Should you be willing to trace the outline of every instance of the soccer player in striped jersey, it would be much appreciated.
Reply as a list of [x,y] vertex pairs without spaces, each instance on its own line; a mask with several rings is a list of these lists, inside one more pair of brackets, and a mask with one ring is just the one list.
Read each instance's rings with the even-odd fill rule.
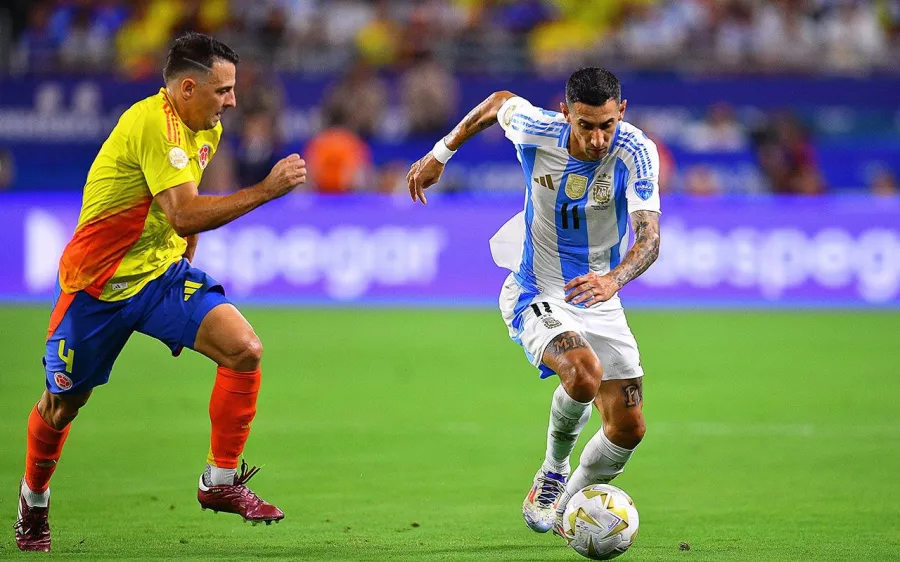
[[[538,368],[542,379],[557,374],[560,382],[552,398],[545,456],[522,506],[526,525],[538,532],[548,532],[559,520],[569,497],[587,485],[608,482],[620,474],[645,432],[642,410],[642,369],[637,344],[629,328],[617,292],[647,269],[659,253],[659,160],[656,146],[641,130],[623,120],[626,109],[618,79],[608,70],[584,67],[567,80],[565,101],[558,112],[537,108],[528,101],[507,91],[495,92],[474,109],[424,157],[413,164],[407,177],[411,198],[426,203],[424,190],[438,182],[449,158],[474,134],[498,122],[514,145],[524,173],[525,209],[506,223],[490,241],[495,262],[511,271],[501,291],[500,308],[512,339],[522,346],[529,361]],[[592,403],[602,415],[603,426],[585,447],[576,470],[570,474],[569,456],[591,413]],[[627,249],[629,218],[636,242]]]
[[45,368],[46,390],[29,415],[25,472],[21,483],[15,537],[20,550],[49,551],[51,546],[49,522],[49,484],[73,421],[95,387],[107,383],[114,362],[132,333],[141,332],[164,342],[176,356],[186,346],[212,359],[218,366],[209,408],[212,432],[206,469],[199,479],[198,499],[203,509],[236,513],[255,523],[281,520],[283,512],[255,495],[245,484],[259,469],[238,465],[256,410],[262,346],[252,327],[225,296],[223,288],[209,275],[191,265],[199,232],[215,229],[288,192],[306,179],[305,162],[295,153],[277,163],[264,182],[231,195],[219,197],[197,195],[203,171],[216,152],[222,132],[221,115],[236,104],[234,88],[237,56],[229,47],[204,34],[188,33],[173,42],[163,74],[165,87],[126,110],[100,150],[88,174],[78,225],[60,260],[58,282],[46,340]]

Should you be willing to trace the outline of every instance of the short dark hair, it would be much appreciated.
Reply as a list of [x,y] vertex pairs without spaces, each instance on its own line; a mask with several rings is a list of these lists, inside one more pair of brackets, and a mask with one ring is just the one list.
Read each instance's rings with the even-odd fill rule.
[[163,72],[164,81],[168,81],[180,73],[190,69],[198,70],[204,70],[208,73],[216,60],[222,60],[237,64],[241,58],[228,46],[210,36],[195,32],[188,32],[175,39],[170,48]]
[[614,74],[605,69],[597,67],[587,67],[576,71],[568,79],[566,85],[566,104],[571,105],[578,102],[593,106],[601,106],[613,99],[621,103],[621,84]]

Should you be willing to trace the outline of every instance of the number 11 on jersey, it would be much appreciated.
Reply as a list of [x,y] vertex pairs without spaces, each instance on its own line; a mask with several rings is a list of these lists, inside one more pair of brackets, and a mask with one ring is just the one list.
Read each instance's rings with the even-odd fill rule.
[[570,220],[569,211],[571,209],[571,223],[573,229],[580,229],[580,225],[581,221],[577,204],[569,208],[569,203],[563,203],[560,209],[561,221],[563,229],[569,229]]

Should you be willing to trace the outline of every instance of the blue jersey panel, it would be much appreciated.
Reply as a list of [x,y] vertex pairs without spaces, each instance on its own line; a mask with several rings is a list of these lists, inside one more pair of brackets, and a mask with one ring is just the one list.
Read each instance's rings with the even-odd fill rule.
[[[618,235],[620,240],[624,239],[627,229],[627,203],[626,190],[629,177],[629,171],[626,164],[620,159],[617,159],[615,167],[614,178],[614,196]],[[610,271],[619,265],[622,256],[620,250],[623,244],[617,243],[610,248],[610,260],[609,267]]]
[[222,287],[210,276],[201,270],[190,266],[188,260],[183,260],[167,271],[153,287],[149,286],[136,297],[144,300],[141,308],[145,311],[133,330],[158,339],[168,346],[173,353],[179,352],[182,347],[193,348],[200,321],[214,307],[227,302]]
[[533,266],[534,260],[534,246],[531,228],[534,217],[534,205],[532,197],[532,179],[538,147],[534,146],[517,145],[517,149],[523,170],[526,188],[525,227],[525,232],[522,258],[520,267],[515,277],[520,286],[536,293],[537,287]]
[[[52,393],[82,394],[106,382],[115,361],[131,334],[126,309],[130,300],[111,302],[100,301],[82,291],[74,295],[59,324],[47,339],[43,363],[45,368],[47,389]],[[55,305],[59,303],[61,290],[57,282]]]

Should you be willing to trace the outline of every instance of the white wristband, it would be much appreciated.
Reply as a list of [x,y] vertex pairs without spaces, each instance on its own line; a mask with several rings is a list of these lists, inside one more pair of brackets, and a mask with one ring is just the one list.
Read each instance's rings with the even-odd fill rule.
[[434,146],[431,152],[434,158],[439,162],[445,165],[449,160],[457,151],[455,150],[450,150],[446,145],[443,139],[440,139]]

